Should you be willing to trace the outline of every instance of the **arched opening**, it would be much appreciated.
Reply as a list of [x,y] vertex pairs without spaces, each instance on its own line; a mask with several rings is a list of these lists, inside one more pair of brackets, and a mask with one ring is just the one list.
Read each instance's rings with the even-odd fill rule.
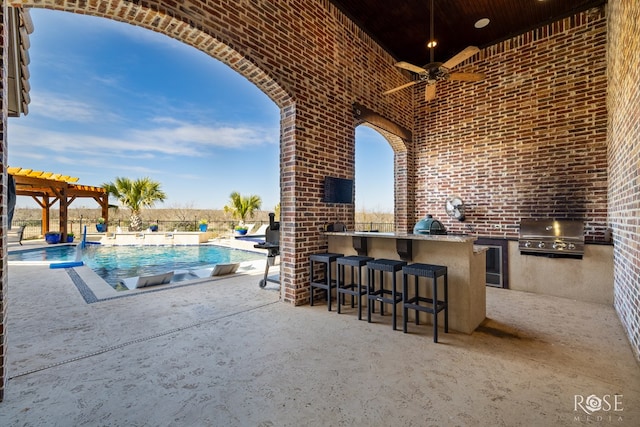
[[[168,198],[163,207],[214,209],[222,209],[232,191],[259,195],[263,200],[263,209],[273,210],[279,202],[279,110],[267,96],[236,71],[206,54],[182,42],[142,28],[104,18],[34,8],[30,13],[37,29],[31,36],[31,114],[10,121],[10,164],[40,170],[63,170],[82,179],[82,183],[96,185],[111,181],[117,176],[149,176],[160,183]],[[67,58],[62,64],[59,57]]]
[[389,232],[394,231],[394,200],[395,196],[394,181],[394,153],[393,149],[383,135],[374,128],[366,124],[356,127],[355,172],[355,226],[357,231],[372,231]]
[[279,202],[279,109],[265,94],[235,70],[181,41],[138,27],[104,18],[35,8],[31,14],[36,30],[31,36],[31,110],[28,116],[8,120],[11,128],[9,164],[38,170],[62,170],[81,178],[83,184],[100,185],[119,176],[135,178],[147,176],[161,184],[168,198],[162,207],[180,209],[222,209],[232,191],[261,196],[263,209],[272,211]]
[[352,106],[354,115],[362,127],[367,127],[376,131],[387,141],[393,152],[393,194],[394,232],[410,232],[413,226],[415,213],[414,206],[414,184],[410,177],[414,167],[412,150],[409,149],[409,145],[413,139],[412,132],[374,111],[361,104],[354,103]]
[[[272,80],[230,48],[216,52],[214,39],[198,31],[202,43],[186,43],[186,38],[153,33],[147,29],[108,19],[56,10],[35,9],[31,12],[37,30],[31,37],[31,107],[29,116],[8,120],[11,132],[7,139],[11,164],[46,170],[64,170],[96,186],[112,180],[116,176],[148,176],[162,182],[169,197],[187,193],[194,186],[196,191],[184,199],[183,206],[198,197],[210,200],[201,207],[221,209],[227,202],[231,191],[261,195],[263,208],[273,210],[279,202],[279,129],[280,111],[274,100],[286,105],[286,97]],[[80,72],[82,62],[88,58],[81,55],[61,58],[56,51],[37,44],[41,35],[49,42],[71,43],[84,37],[83,46],[89,50],[95,63]],[[63,15],[68,21],[88,22],[75,30],[57,20],[45,29],[39,15]],[[166,88],[166,92],[181,93],[198,82],[202,82],[177,104],[172,96],[152,96],[155,90]],[[153,62],[132,81],[126,81],[130,72],[149,60]],[[138,43],[138,54],[146,50],[144,57],[139,57],[129,48],[128,43]],[[252,117],[259,115],[270,123],[252,124]],[[216,97],[205,109],[201,104],[205,97]],[[106,42],[105,34],[115,38]],[[57,35],[65,39],[53,41]],[[215,59],[225,58],[226,64]],[[67,46],[71,51],[79,46]],[[112,153],[106,158],[107,149]]]
[[[224,63],[257,86],[278,106],[280,114],[280,189],[282,204],[281,224],[282,300],[299,306],[308,302],[308,257],[310,253],[326,249],[326,239],[320,232],[322,223],[329,217],[344,221],[353,217],[353,208],[328,206],[321,202],[322,180],[327,175],[353,176],[353,116],[348,113],[352,101],[353,83],[365,82],[379,88],[387,85],[388,73],[374,73],[371,77],[377,84],[362,78],[362,65],[351,67],[354,58],[350,55],[335,55],[339,52],[351,53],[364,48],[378,64],[389,59],[388,54],[381,49],[329,2],[310,2],[303,11],[275,2],[211,2],[201,9],[163,0],[153,0],[143,3],[120,1],[70,2],[25,0],[19,4],[25,7],[47,8],[103,17],[153,30],[189,45]],[[396,224],[406,222],[407,212],[411,212],[411,178],[396,178]],[[410,138],[403,137],[388,138],[394,148],[396,171],[412,167],[410,151],[402,147]],[[368,105],[374,106],[379,97],[376,91],[358,91],[366,96]],[[323,30],[327,43],[297,43],[316,39],[319,29]],[[308,17],[313,17],[314,25],[298,25]],[[348,156],[333,155],[344,148],[346,141]],[[274,27],[273,21],[281,23]]]
[[[99,145],[126,144],[129,148],[140,147],[134,156],[122,156],[124,163],[130,158],[137,158],[140,163],[132,165],[114,164],[112,166],[129,166],[132,173],[146,173],[149,169],[150,158],[156,158],[156,168],[167,170],[174,167],[173,158],[183,150],[205,150],[191,158],[189,170],[177,175],[174,190],[181,193],[192,189],[194,182],[228,167],[231,173],[225,175],[225,180],[236,186],[226,191],[213,187],[210,195],[202,194],[203,198],[207,197],[228,199],[228,193],[234,189],[242,193],[260,193],[265,200],[262,207],[273,210],[279,203],[279,130],[280,108],[287,105],[289,98],[275,82],[249,58],[230,47],[218,38],[159,11],[136,5],[126,5],[129,10],[124,20],[118,4],[83,5],[84,10],[73,9],[43,2],[33,6],[32,13],[64,13],[39,8],[63,9],[76,20],[91,18],[93,24],[99,21],[110,26],[118,25],[118,33],[129,33],[128,42],[137,37],[140,45],[153,37],[164,41],[147,44],[150,50],[169,51],[176,56],[154,66],[173,70],[173,78],[167,79],[166,75],[146,75],[136,83],[143,86],[138,93],[130,87],[121,89],[130,91],[131,96],[144,97],[145,87],[157,84],[169,87],[182,86],[188,78],[184,71],[196,73],[196,78],[210,77],[225,83],[201,88],[200,96],[216,97],[223,91],[222,102],[212,101],[211,106],[227,108],[226,115],[235,115],[236,121],[247,123],[252,115],[269,109],[273,125],[268,128],[232,127],[226,122],[210,115],[211,111],[203,110],[194,114],[183,107],[193,100],[187,100],[181,105],[172,105],[158,99],[149,99],[149,109],[156,108],[158,124],[155,131],[148,129],[132,129],[134,137],[119,135],[109,138],[91,138],[84,142],[87,148],[93,148],[95,157],[99,156]],[[42,97],[32,102],[32,117],[45,107],[47,114],[81,113],[75,120],[82,120],[96,111],[87,111],[82,103],[67,104],[68,110],[54,111],[68,100],[62,99],[54,105]],[[25,132],[27,117],[11,123],[12,130],[10,143],[21,140],[42,140],[32,128]],[[108,52],[101,63],[96,64],[96,70],[112,61],[122,68],[128,67],[132,62],[141,62],[117,48],[117,52]],[[232,162],[210,159],[205,149],[217,146],[218,152],[243,150],[245,154]],[[85,85],[80,76],[74,75],[74,58],[66,58],[64,62],[50,56],[49,60],[57,67],[66,66],[68,78]],[[115,126],[111,119],[117,117],[131,119],[123,101],[121,110],[112,111],[101,117],[106,126]],[[243,170],[263,170],[263,176],[249,185],[237,178]],[[255,97],[244,103],[235,103],[230,107],[224,103],[231,96],[241,100],[249,91],[262,95],[262,100]],[[112,76],[95,76],[103,82],[96,88],[109,90],[114,81],[108,81]],[[70,146],[65,160],[71,164],[71,158],[79,155],[77,147]],[[191,54],[191,64],[182,64],[186,49],[199,54]],[[189,146],[182,138],[189,133],[195,143]],[[267,136],[270,140],[270,146],[267,150],[262,143]],[[76,173],[86,179],[91,179],[92,174]],[[82,37],[93,37],[100,43],[92,31]],[[59,30],[63,25],[51,32],[62,34]],[[68,135],[59,135],[58,142]],[[20,154],[13,148],[12,154]],[[208,121],[213,125],[202,125]],[[70,120],[68,116],[61,121]]]

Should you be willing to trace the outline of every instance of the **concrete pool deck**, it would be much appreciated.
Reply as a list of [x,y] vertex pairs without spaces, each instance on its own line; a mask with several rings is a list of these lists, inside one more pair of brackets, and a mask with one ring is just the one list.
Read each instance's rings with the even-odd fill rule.
[[[53,426],[137,425],[154,426],[288,426],[315,425],[404,426],[445,425],[503,426],[524,425],[638,425],[640,418],[640,370],[613,307],[508,290],[487,288],[487,320],[474,334],[440,333],[438,345],[433,343],[429,325],[410,325],[408,335],[390,328],[390,317],[374,316],[374,323],[358,321],[355,310],[346,305],[342,315],[327,311],[326,304],[296,307],[281,302],[277,284],[258,288],[261,270],[187,286],[86,304],[66,271],[39,266],[10,266],[8,273],[8,379],[4,402],[0,403],[0,425]],[[590,396],[611,400],[614,394],[620,395],[619,411],[599,411],[589,415],[577,403]]]

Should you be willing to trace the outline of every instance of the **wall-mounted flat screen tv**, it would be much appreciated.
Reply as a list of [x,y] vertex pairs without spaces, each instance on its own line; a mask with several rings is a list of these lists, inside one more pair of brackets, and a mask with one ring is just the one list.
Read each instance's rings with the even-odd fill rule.
[[324,193],[323,202],[330,203],[347,203],[345,204],[353,203],[353,193],[354,183],[352,179],[348,179],[326,176],[324,183]]

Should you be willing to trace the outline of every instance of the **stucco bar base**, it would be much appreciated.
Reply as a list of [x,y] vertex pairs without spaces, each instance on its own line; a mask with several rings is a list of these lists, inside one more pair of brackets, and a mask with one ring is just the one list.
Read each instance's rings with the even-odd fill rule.
[[613,245],[586,244],[583,259],[551,258],[519,254],[518,241],[510,241],[509,246],[509,285],[511,289],[573,299],[582,301],[613,305]]
[[[458,236],[431,236],[390,233],[356,233],[352,232],[340,233],[327,232],[329,252],[357,255],[352,242],[354,237],[367,239],[367,255],[374,258],[400,259],[396,246],[397,239],[411,240],[412,256],[408,263],[424,263],[448,266],[449,303],[449,327],[453,330],[470,334],[486,319],[486,288],[485,284],[486,266],[486,251],[473,245],[473,238]],[[430,323],[432,316],[421,312],[421,322]],[[420,292],[426,291],[423,284]]]

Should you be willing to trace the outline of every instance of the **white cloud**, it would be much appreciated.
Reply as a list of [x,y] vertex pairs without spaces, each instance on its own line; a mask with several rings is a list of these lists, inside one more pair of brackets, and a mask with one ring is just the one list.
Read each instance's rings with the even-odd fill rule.
[[140,143],[157,146],[170,146],[175,145],[180,147],[187,153],[196,154],[197,150],[209,147],[241,148],[249,146],[260,145],[274,141],[273,135],[270,135],[268,131],[259,128],[238,126],[224,126],[214,127],[171,120],[159,120],[170,125],[147,130],[133,130],[131,134],[134,140]]
[[77,99],[73,99],[64,95],[51,92],[33,91],[30,106],[30,112],[35,117],[40,116],[62,122],[66,121],[84,123],[104,122],[108,118],[114,119],[117,117],[112,114],[107,114],[90,104]]
[[152,158],[160,154],[175,156],[197,157],[201,155],[202,150],[209,151],[216,148],[240,149],[244,147],[276,142],[273,133],[259,128],[225,126],[213,127],[174,121],[166,122],[171,125],[146,130],[136,129],[122,131],[123,136],[100,136],[78,133],[68,133],[23,126],[18,123],[12,123],[10,130],[9,146],[19,152],[38,152],[71,153],[75,156],[93,154],[100,152],[113,156]]

